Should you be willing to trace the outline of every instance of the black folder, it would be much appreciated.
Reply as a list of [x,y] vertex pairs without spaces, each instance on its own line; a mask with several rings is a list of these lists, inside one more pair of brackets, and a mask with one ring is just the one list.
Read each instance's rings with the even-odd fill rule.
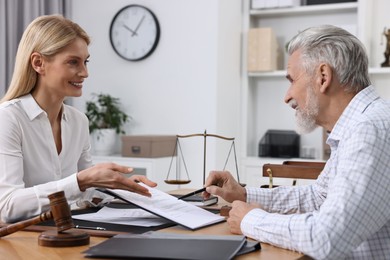
[[151,259],[210,259],[214,260],[223,259],[231,259],[238,255],[241,249],[246,253],[261,248],[258,242],[252,243],[250,249],[245,246],[247,242],[245,236],[233,235],[221,236],[176,234],[157,232],[149,232],[141,235],[128,234],[118,235],[103,242],[91,248],[84,252],[86,257],[99,258]]
[[[102,227],[106,229],[106,231],[99,231],[84,229],[84,231],[93,235],[98,236],[111,237],[118,233],[126,232],[136,234],[141,234],[146,232],[158,230],[177,225],[173,222],[166,223],[156,226],[149,227],[118,224],[105,223],[101,222],[88,221],[84,220],[73,219],[74,225],[86,226],[91,227]],[[84,214],[97,212],[101,208],[95,207],[91,208],[72,210],[72,215]],[[126,203],[117,203],[113,202],[106,205],[106,207],[119,208],[139,208],[135,205]],[[46,226],[55,227],[54,219],[48,221],[39,223],[34,226],[40,226],[44,227]],[[43,230],[38,231],[45,231],[45,229],[41,229]]]

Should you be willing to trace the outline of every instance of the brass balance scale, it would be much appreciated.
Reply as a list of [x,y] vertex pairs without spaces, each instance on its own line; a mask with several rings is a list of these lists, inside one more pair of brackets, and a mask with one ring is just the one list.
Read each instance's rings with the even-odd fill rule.
[[[180,139],[186,138],[197,137],[203,137],[203,184],[205,184],[206,168],[206,156],[207,138],[212,137],[229,141],[231,141],[231,145],[223,168],[224,171],[229,160],[232,150],[233,150],[235,166],[237,180],[243,187],[245,184],[240,183],[238,171],[238,167],[237,160],[234,138],[225,137],[220,135],[212,134],[208,134],[205,129],[204,133],[191,134],[187,135],[177,135],[175,148],[173,153],[165,183],[170,184],[181,185],[190,183],[192,179],[190,179],[180,143]],[[173,161],[177,153],[176,174],[176,179],[169,179]],[[180,179],[179,169],[179,165],[180,157],[183,164],[186,173],[187,179]]]

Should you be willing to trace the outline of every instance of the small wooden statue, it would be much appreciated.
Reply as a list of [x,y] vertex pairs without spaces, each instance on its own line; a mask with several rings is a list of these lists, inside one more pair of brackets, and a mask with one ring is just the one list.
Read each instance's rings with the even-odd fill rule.
[[390,67],[390,35],[390,28],[389,30],[388,28],[386,33],[386,28],[385,26],[383,33],[383,34],[386,38],[387,42],[386,43],[386,48],[384,53],[385,59],[385,60],[381,65],[381,67]]

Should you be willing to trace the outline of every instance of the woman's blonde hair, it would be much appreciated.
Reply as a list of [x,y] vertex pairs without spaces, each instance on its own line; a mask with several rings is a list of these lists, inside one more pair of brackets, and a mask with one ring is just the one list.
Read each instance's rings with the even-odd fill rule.
[[67,19],[60,15],[45,15],[37,18],[29,24],[23,34],[17,51],[13,75],[8,89],[0,103],[22,96],[31,92],[35,87],[37,80],[37,73],[32,67],[30,58],[32,53],[37,52],[46,57],[50,57],[58,53],[64,48],[73,42],[77,38],[82,38],[89,46],[90,39],[86,32],[77,24],[68,19]]

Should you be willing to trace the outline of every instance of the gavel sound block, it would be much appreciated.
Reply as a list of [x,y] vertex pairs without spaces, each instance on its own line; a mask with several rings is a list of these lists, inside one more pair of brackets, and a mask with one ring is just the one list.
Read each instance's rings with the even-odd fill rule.
[[89,235],[85,232],[74,230],[68,231],[74,227],[73,220],[72,220],[70,208],[65,197],[64,191],[60,191],[49,195],[50,205],[51,210],[43,213],[36,217],[3,227],[0,230],[0,237],[10,234],[23,229],[31,225],[37,224],[41,222],[53,219],[58,230],[51,230],[41,233],[38,239],[39,245],[43,246],[56,247],[79,246],[89,244],[90,240]]
[[229,217],[229,213],[231,209],[231,206],[230,206],[224,205],[226,206],[222,206],[220,210],[220,215],[222,216]]

